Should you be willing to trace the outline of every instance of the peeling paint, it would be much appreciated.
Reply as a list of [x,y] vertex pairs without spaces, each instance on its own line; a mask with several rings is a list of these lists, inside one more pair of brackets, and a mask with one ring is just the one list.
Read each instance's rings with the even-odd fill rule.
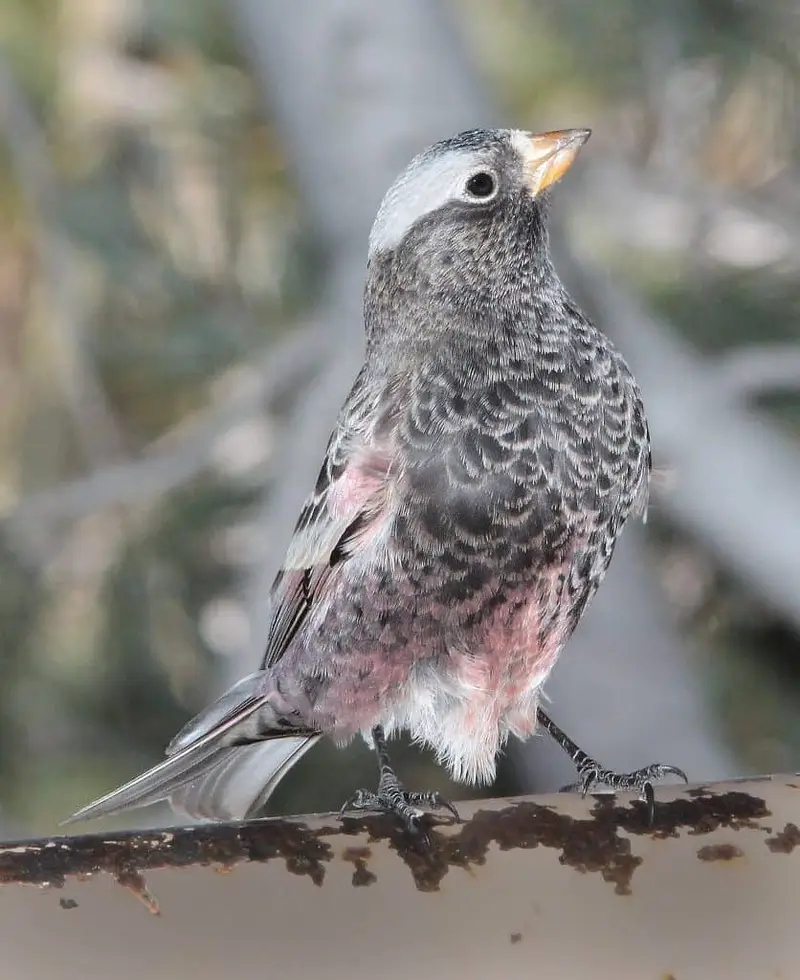
[[763,798],[740,791],[716,792],[704,787],[686,792],[689,799],[681,797],[658,804],[652,829],[656,836],[676,836],[681,829],[692,835],[704,835],[720,829],[759,829],[758,821],[771,815]]
[[[764,800],[739,791],[715,794],[704,787],[693,799],[679,798],[658,804],[653,825],[649,823],[646,804],[638,801],[627,807],[617,806],[613,794],[598,794],[590,818],[582,819],[563,814],[553,807],[526,801],[517,802],[501,810],[480,810],[454,834],[431,836],[429,846],[424,848],[390,823],[389,843],[409,868],[419,891],[436,891],[452,866],[464,869],[485,863],[490,844],[496,844],[501,850],[526,849],[542,846],[561,850],[559,862],[583,873],[600,873],[618,895],[629,895],[634,872],[644,859],[631,853],[630,839],[619,834],[661,837],[678,836],[680,829],[692,834],[708,834],[720,828],[738,829],[757,826],[755,820],[770,815]],[[387,825],[384,817],[343,818],[344,830],[355,833],[366,827],[372,841],[385,840]]]
[[130,870],[126,871],[118,871],[114,876],[116,881],[124,888],[131,892],[145,907],[152,915],[160,916],[160,908],[157,900],[147,886],[144,876],[137,870]]
[[237,863],[233,861],[228,861],[215,866],[214,869],[215,873],[222,875],[227,875],[232,873]]
[[[418,890],[428,892],[438,890],[443,879],[453,867],[467,870],[471,867],[485,865],[491,844],[504,851],[518,848],[525,850],[542,846],[559,850],[561,863],[583,873],[599,872],[605,880],[614,885],[617,894],[629,894],[631,877],[643,859],[631,854],[630,840],[619,836],[612,810],[596,806],[591,817],[581,820],[559,812],[552,807],[522,800],[501,810],[480,810],[454,833],[430,835],[429,845],[424,846],[398,829],[390,835],[389,844],[408,867]],[[367,828],[372,842],[385,838],[387,822],[381,817],[366,817],[354,821],[345,817],[346,829]],[[642,811],[643,826],[647,814]]]
[[779,832],[773,837],[767,838],[766,844],[770,851],[774,853],[779,853],[790,854],[800,843],[800,830],[796,824],[790,822],[785,825],[784,830]]
[[728,843],[721,843],[714,845],[707,845],[699,848],[697,852],[697,856],[701,861],[712,862],[716,861],[729,862],[744,856],[744,852],[738,846]]
[[[385,815],[346,816],[340,821],[308,824],[300,819],[267,819],[238,824],[210,824],[156,831],[68,837],[0,845],[0,883],[52,884],[56,887],[100,873],[109,873],[138,896],[152,912],[159,906],[147,889],[143,874],[154,869],[210,865],[229,871],[240,861],[266,862],[280,859],[291,873],[309,878],[316,886],[323,886],[327,866],[337,854],[354,865],[353,886],[364,887],[378,880],[371,864],[372,848],[346,846],[347,840],[366,833],[369,843],[384,842],[401,858],[419,891],[436,891],[452,868],[470,871],[485,864],[492,848],[502,851],[543,847],[556,850],[561,864],[583,874],[599,874],[618,895],[630,895],[635,872],[645,859],[632,853],[631,842],[637,835],[653,839],[706,834],[722,829],[756,828],[768,834],[772,830],[757,822],[771,815],[763,799],[740,790],[718,791],[703,787],[657,805],[653,824],[649,825],[646,805],[638,801],[622,807],[610,793],[595,797],[591,812],[580,818],[561,811],[556,803],[545,804],[523,799],[498,809],[478,809],[466,823],[448,827],[443,819],[428,816],[429,845],[409,835]],[[800,842],[800,832],[794,824],[787,824],[783,832],[767,842],[773,851],[790,850]],[[711,851],[714,860],[725,860],[720,850]],[[337,841],[344,845],[344,850],[333,850]]]
[[364,887],[372,884],[377,881],[377,876],[367,868],[367,861],[372,857],[372,850],[368,847],[347,847],[342,855],[343,860],[350,862],[354,865],[354,869],[352,877],[352,885],[355,887]]

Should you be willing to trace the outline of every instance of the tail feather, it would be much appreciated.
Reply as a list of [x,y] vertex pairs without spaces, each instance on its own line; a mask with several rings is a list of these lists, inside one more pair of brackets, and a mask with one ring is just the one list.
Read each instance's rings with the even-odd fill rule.
[[85,820],[108,816],[127,809],[146,806],[168,798],[187,781],[199,777],[215,753],[214,747],[207,747],[206,752],[188,750],[167,759],[116,789],[83,807],[61,822],[62,826]]
[[145,806],[165,799],[191,816],[219,820],[244,818],[264,803],[282,777],[300,756],[314,744],[319,735],[287,735],[243,745],[242,741],[263,737],[265,716],[272,712],[270,693],[264,691],[264,672],[259,672],[238,683],[189,723],[170,744],[164,761],[120,787],[87,805],[65,820],[63,824],[109,815],[129,808]]
[[193,818],[222,821],[247,819],[263,807],[285,774],[318,740],[320,735],[308,736],[287,736],[248,745],[221,749],[215,759],[202,767],[197,777],[187,781],[169,795],[172,807]]

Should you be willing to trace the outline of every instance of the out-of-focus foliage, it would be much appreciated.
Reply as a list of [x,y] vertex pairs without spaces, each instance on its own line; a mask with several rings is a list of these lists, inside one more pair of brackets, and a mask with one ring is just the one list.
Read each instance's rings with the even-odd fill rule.
[[72,0],[62,3],[2,3],[0,25],[4,46],[0,93],[3,143],[0,200],[2,334],[0,338],[0,497],[4,512],[0,586],[3,632],[2,739],[3,807],[6,814],[30,817],[85,796],[89,777],[100,786],[158,753],[190,711],[196,710],[212,692],[223,641],[212,643],[215,618],[239,564],[227,536],[243,533],[249,509],[266,476],[270,429],[256,417],[210,441],[208,467],[170,495],[142,491],[132,506],[96,510],[87,498],[82,519],[15,525],[15,505],[40,491],[139,457],[141,450],[173,441],[179,450],[184,426],[212,414],[236,383],[246,384],[252,358],[286,330],[301,297],[294,268],[296,207],[277,142],[257,112],[252,88],[227,30],[224,8],[215,3]]
[[[267,398],[216,433],[212,421],[236,392],[253,384],[265,350],[280,342],[314,294],[318,271],[276,136],[262,120],[257,97],[218,0],[0,0],[0,525],[0,620],[3,636],[0,700],[0,773],[5,817],[39,828],[153,760],[181,723],[213,694],[220,662],[246,644],[248,628],[232,587],[251,559],[247,521],[265,482],[280,478],[280,463],[271,455],[273,415]],[[767,3],[693,0],[656,4],[625,0],[590,5],[580,0],[460,0],[452,5],[469,45],[518,126],[592,124],[611,162],[570,215],[570,225],[607,265],[633,271],[655,305],[708,355],[766,339],[798,341],[796,281],[800,214],[797,90],[800,8],[788,0]],[[798,639],[755,602],[745,632],[737,618],[736,587],[697,549],[664,527],[661,540],[666,595],[691,629],[715,628],[719,653],[708,667],[737,745],[763,768],[779,767],[800,740],[796,717]],[[208,425],[207,465],[190,465],[182,478],[150,484],[147,466],[132,468],[123,504],[109,506],[101,481],[90,485],[81,505],[36,511],[46,492],[166,449],[180,459],[188,428]],[[770,404],[788,424],[798,425],[798,401],[792,396]],[[285,793],[295,806],[317,801],[292,774]],[[328,748],[317,750],[314,773],[324,778]],[[357,758],[366,779],[372,765],[365,750]]]

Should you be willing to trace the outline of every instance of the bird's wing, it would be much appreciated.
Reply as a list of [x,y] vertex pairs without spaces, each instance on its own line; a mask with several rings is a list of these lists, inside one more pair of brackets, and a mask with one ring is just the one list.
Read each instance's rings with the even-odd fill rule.
[[[276,719],[275,738],[243,745],[253,734],[246,730],[253,718],[270,713],[273,693],[264,670],[277,662],[306,619],[346,565],[390,515],[389,499],[394,470],[392,452],[393,386],[366,386],[363,371],[344,407],[326,453],[317,485],[303,508],[283,566],[272,589],[273,615],[262,670],[238,683],[188,723],[169,745],[166,759],[151,770],[79,811],[69,821],[112,813],[128,807],[145,805],[169,796],[173,805],[194,816],[216,819],[243,818],[262,805],[284,773],[319,737],[314,731],[285,724],[291,719]],[[258,726],[264,738],[270,725]]]
[[647,522],[651,483],[653,476],[652,453],[650,446],[650,434],[649,425],[645,419],[646,443],[647,447],[644,457],[638,484],[632,508],[632,515],[640,517],[643,523]]
[[173,741],[167,751],[167,759],[109,793],[85,806],[61,823],[66,824],[111,814],[131,807],[148,805],[165,798],[211,768],[225,743],[226,737],[239,726],[268,705],[269,697],[259,691],[259,674],[253,674],[240,681],[190,723]]
[[397,388],[393,385],[377,386],[371,392],[365,384],[363,370],[342,410],[338,424],[331,437],[315,488],[303,506],[283,565],[276,577],[271,591],[272,615],[262,667],[266,669],[279,661],[311,612],[327,594],[344,566],[371,538],[389,516],[390,491],[397,469],[391,434]]

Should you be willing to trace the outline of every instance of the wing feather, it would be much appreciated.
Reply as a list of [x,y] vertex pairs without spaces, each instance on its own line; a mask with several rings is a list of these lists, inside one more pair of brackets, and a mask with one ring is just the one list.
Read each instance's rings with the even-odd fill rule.
[[[306,501],[299,518],[282,568],[276,577],[271,594],[273,613],[262,667],[267,668],[279,661],[313,610],[333,586],[347,561],[364,548],[389,511],[390,490],[397,468],[392,449],[391,407],[380,394],[370,401],[357,383],[350,401],[330,441],[315,489]],[[380,438],[375,435],[375,421],[380,421]],[[398,392],[395,384],[387,390],[393,397]]]

